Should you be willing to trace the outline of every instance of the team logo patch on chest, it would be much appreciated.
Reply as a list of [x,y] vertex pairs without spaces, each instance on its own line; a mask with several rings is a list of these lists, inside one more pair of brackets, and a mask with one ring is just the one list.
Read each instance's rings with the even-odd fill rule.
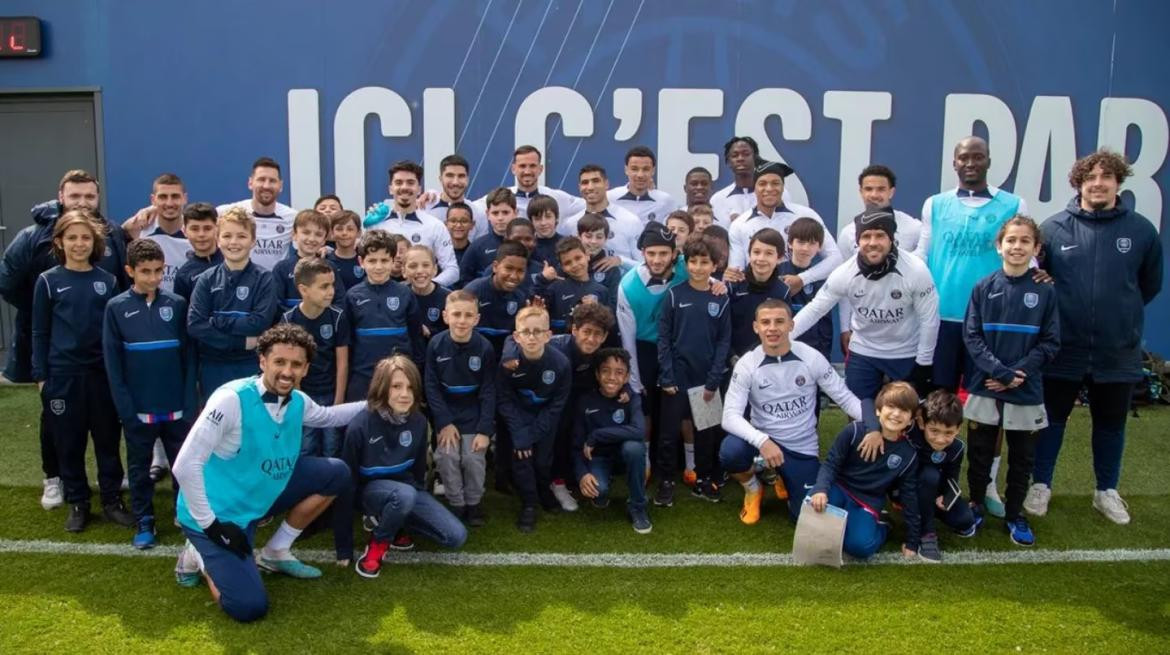
[[112,248],[108,245],[107,245],[104,250],[103,257],[107,258],[112,256],[113,254]]
[[545,370],[542,374],[542,381],[546,384],[553,384],[556,379],[556,373],[552,370]]
[[482,361],[479,356],[470,356],[468,359],[468,367],[471,371],[476,372],[481,369]]
[[903,460],[901,456],[897,454],[890,454],[887,460],[887,467],[892,470],[898,468],[901,464]]
[[518,301],[508,301],[506,306],[506,310],[509,315],[513,315],[517,312],[518,308]]
[[411,238],[412,242],[417,244],[421,242],[421,235],[420,235],[416,233],[411,236]]
[[1116,247],[1118,251],[1123,254],[1127,253],[1131,250],[1132,246],[1132,242],[1130,238],[1125,237],[1121,237],[1116,240]]
[[239,300],[244,300],[248,298],[249,292],[249,287],[242,286],[236,288],[236,295]]
[[107,291],[107,284],[103,281],[93,281],[93,288],[96,294],[101,295],[105,295]]
[[1025,292],[1023,299],[1024,306],[1030,309],[1034,308],[1038,305],[1039,297],[1037,293],[1033,292]]
[[934,451],[931,456],[931,461],[935,464],[940,464],[944,461],[946,457],[946,453],[943,451]]
[[895,300],[901,299],[903,294],[900,290],[895,289],[890,292],[890,297]]
[[707,308],[708,314],[712,317],[717,317],[720,311],[720,307],[719,303],[715,302],[708,302]]
[[614,411],[612,415],[612,419],[614,423],[619,424],[624,423],[625,418],[625,414],[624,409],[619,408]]
[[359,279],[364,277],[365,273],[364,269],[359,265],[353,265],[353,273],[354,277]]
[[412,444],[413,438],[412,430],[405,430],[400,433],[398,441],[401,447],[408,447]]
[[162,321],[167,322],[171,321],[173,317],[173,308],[168,306],[164,306],[159,308],[159,316]]
[[400,306],[400,299],[397,297],[390,297],[386,299],[386,303],[389,310],[393,311],[397,311]]
[[605,280],[606,274],[605,272],[599,272],[593,272],[593,279],[597,282],[601,283]]
[[322,339],[328,340],[332,338],[334,334],[334,330],[332,325],[328,324],[325,324],[320,326],[319,332]]
[[804,386],[806,382],[806,378],[802,375],[797,375],[794,380],[794,384],[797,386]]
[[427,314],[428,320],[433,321],[438,321],[440,315],[440,311],[437,307],[433,307],[428,309]]

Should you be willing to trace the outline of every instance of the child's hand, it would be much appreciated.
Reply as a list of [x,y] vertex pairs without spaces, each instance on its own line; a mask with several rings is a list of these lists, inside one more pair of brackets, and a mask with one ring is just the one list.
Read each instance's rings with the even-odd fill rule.
[[1026,372],[1022,370],[1015,370],[1015,376],[1012,381],[1007,387],[1013,389],[1020,386],[1026,382],[1027,376]]
[[594,475],[590,473],[587,473],[579,479],[579,489],[582,495],[588,498],[597,498],[599,495],[599,490],[597,485],[597,481]]
[[421,327],[424,338],[428,339],[431,337],[431,333],[429,327],[425,325],[421,326]]
[[583,448],[583,456],[586,460],[591,461],[592,457],[593,447],[587,444]]
[[703,396],[703,401],[709,404],[714,397],[716,391],[712,390],[704,389]]
[[542,277],[546,280],[551,282],[557,280],[559,277],[555,268],[545,261],[542,271]]
[[885,442],[880,431],[868,432],[859,445],[857,449],[863,461],[872,462],[884,453]]
[[678,387],[674,386],[664,387],[662,388],[662,392],[672,396],[676,394],[678,390]]
[[519,360],[515,359],[509,359],[501,362],[501,367],[509,371],[514,371],[518,368]]
[[916,550],[910,548],[903,544],[902,547],[902,554],[905,559],[916,559],[918,554]]
[[458,453],[460,442],[460,435],[457,428],[453,425],[447,425],[440,430],[437,436],[437,445],[440,450],[446,450],[453,453]]
[[815,511],[819,512],[823,512],[828,504],[827,499],[827,494],[823,492],[814,493],[810,498],[810,504]]
[[724,282],[733,283],[741,282],[745,280],[744,272],[740,269],[736,268],[728,268],[724,271],[723,278]]
[[996,380],[989,378],[985,382],[985,387],[989,390],[997,393],[1005,391],[1008,387]]
[[486,451],[490,444],[490,436],[483,434],[476,434],[473,440],[471,449],[473,453],[477,453]]
[[528,449],[522,450],[518,449],[514,451],[515,458],[519,460],[524,460],[530,458],[532,455],[532,449]]
[[594,271],[599,272],[606,272],[616,267],[621,267],[621,259],[617,256],[609,256],[599,259],[593,268]]
[[253,350],[257,347],[258,339],[257,337],[250,336],[246,337],[245,344],[245,350]]
[[794,295],[800,292],[804,285],[803,279],[796,275],[782,275],[782,280],[788,287],[790,295]]

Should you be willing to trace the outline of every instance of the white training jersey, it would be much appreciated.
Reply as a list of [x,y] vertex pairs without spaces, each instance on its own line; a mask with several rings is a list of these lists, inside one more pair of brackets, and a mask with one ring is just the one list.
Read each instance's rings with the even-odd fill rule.
[[443,221],[428,213],[421,211],[410,212],[403,216],[391,210],[382,221],[364,227],[365,231],[379,229],[405,237],[414,245],[426,245],[433,251],[437,262],[438,272],[434,279],[435,283],[449,288],[459,280],[459,269],[449,233]]
[[[766,355],[762,346],[758,346],[739,359],[735,365],[724,403],[721,428],[758,448],[770,439],[789,450],[805,455],[819,456],[816,407],[818,388],[826,393],[854,420],[861,420],[861,403],[821,353],[804,343],[792,340],[789,352],[779,357]],[[750,407],[750,422],[743,416],[746,407]]]
[[861,276],[856,256],[844,263],[833,272],[814,298],[796,314],[791,338],[795,339],[813,326],[843,298],[848,298],[853,307],[850,351],[865,356],[881,359],[915,358],[917,364],[932,365],[939,323],[938,295],[930,272],[923,261],[907,251],[900,250],[894,270],[874,281]]
[[[463,200],[470,208],[472,212],[473,223],[471,231],[469,233],[469,241],[473,241],[480,236],[487,234],[490,228],[487,217],[486,211],[481,207],[468,199]],[[440,198],[424,209],[428,213],[439,219],[445,224],[449,203]]]
[[173,292],[175,276],[179,268],[188,260],[188,256],[192,251],[192,247],[181,229],[173,234],[167,233],[158,226],[157,221],[151,221],[140,233],[140,238],[145,238],[156,242],[162,250],[164,257],[164,269],[160,288],[168,292]]
[[292,241],[294,220],[297,212],[292,208],[276,202],[274,213],[270,215],[256,215],[251,198],[235,202],[217,206],[217,212],[222,215],[228,209],[234,207],[244,207],[254,219],[256,224],[256,240],[250,255],[251,261],[264,270],[271,270],[275,264],[287,256]]
[[[894,210],[896,222],[895,244],[902,250],[919,255],[916,251],[918,247],[920,234],[922,230],[922,222],[916,218],[899,210]],[[838,235],[837,242],[843,261],[847,261],[855,256],[857,248],[856,237],[856,225],[854,221],[849,221],[842,228]],[[839,323],[841,332],[846,332],[850,330],[852,307],[848,299],[844,298],[839,303],[840,318]]]
[[[611,203],[608,207],[600,212],[606,219],[609,226],[609,238],[605,247],[622,259],[623,264],[633,267],[642,262],[642,255],[638,247],[638,241],[644,226],[637,216],[621,207]],[[585,213],[585,209],[559,222],[557,231],[564,236],[577,236],[577,224]]]
[[637,216],[644,226],[648,221],[655,221],[665,224],[666,219],[669,214],[679,208],[679,204],[670,194],[658,189],[651,189],[639,196],[629,191],[628,186],[624,185],[608,190],[607,195],[610,203],[623,208]]
[[[715,223],[725,228],[729,229],[734,220],[750,214],[757,204],[753,187],[739,187],[732,183],[711,195],[709,202],[712,206]],[[787,205],[793,203],[789,192],[786,187],[782,192],[781,201]]]
[[[539,185],[535,191],[527,192],[519,190],[518,185],[509,187],[515,196],[517,207],[517,217],[527,218],[527,206],[532,197],[539,194],[551,197],[557,201],[560,218],[584,212],[585,206],[584,200],[559,189],[555,189]],[[486,214],[487,208],[486,195],[474,201]]]
[[[823,219],[812,208],[794,204],[784,204],[777,208],[770,217],[762,215],[757,208],[753,208],[747,217],[742,217],[733,222],[729,231],[730,251],[728,268],[736,268],[742,271],[747,269],[749,248],[751,239],[757,232],[765,228],[771,228],[780,232],[787,244],[788,229],[795,220],[802,217],[810,217],[825,225]],[[841,262],[839,250],[830,230],[825,227],[820,261],[799,275],[806,285],[826,279]],[[787,257],[782,256],[780,261],[785,261]]]

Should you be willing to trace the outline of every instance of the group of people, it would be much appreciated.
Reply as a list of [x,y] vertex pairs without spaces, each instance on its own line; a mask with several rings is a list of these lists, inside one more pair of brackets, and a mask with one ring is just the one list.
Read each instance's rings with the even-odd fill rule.
[[[252,164],[248,199],[225,205],[189,203],[182,179],[169,173],[155,179],[148,206],[120,224],[100,215],[98,180],[81,170],[63,176],[57,198],[33,208],[34,224],[17,234],[0,265],[0,294],[18,310],[5,377],[40,385],[44,508],[68,505],[65,529],[82,532],[92,518],[84,452],[93,438],[104,518],[132,528],[135,548],[155,545],[154,485],[170,468],[176,488],[176,522],[188,540],[175,569],[180,585],[207,583],[224,611],[240,621],[254,620],[268,611],[259,568],[308,579],[322,574],[290,552],[294,541],[312,525],[332,528],[338,563],[375,578],[389,549],[410,549],[417,535],[456,549],[487,519],[482,503],[490,469],[497,489],[516,495],[518,530],[533,532],[543,511],[578,511],[580,498],[604,510],[618,478],[625,477],[626,515],[636,533],[651,533],[650,507],[671,508],[681,481],[695,498],[718,503],[733,480],[743,487],[742,523],[758,523],[766,485],[785,503],[789,519],[834,504],[847,512],[844,551],[862,559],[879,550],[891,530],[882,510],[891,497],[904,515],[906,556],[941,561],[935,519],[965,537],[975,534],[987,515],[1000,517],[1012,542],[1025,547],[1036,542],[1026,514],[1045,515],[1065,426],[1080,389],[1088,388],[1096,487],[1092,505],[1116,524],[1130,521],[1118,489],[1127,409],[1140,369],[1143,308],[1161,289],[1162,251],[1154,226],[1123,203],[1118,190],[1131,171],[1122,156],[1102,150],[1077,161],[1068,178],[1075,193],[1066,210],[1037,225],[1018,196],[987,184],[990,155],[985,140],[968,136],[954,147],[957,188],[927,198],[917,218],[894,208],[896,174],[884,165],[869,165],[857,177],[865,210],[833,236],[817,213],[786,198],[787,164],[762,160],[752,138],[733,137],[723,151],[734,182],[715,192],[707,169],[688,171],[682,201],[654,187],[656,154],[641,145],[625,154],[626,185],[611,189],[607,170],[593,163],[579,169],[579,195],[540,186],[541,153],[531,145],[516,149],[511,166],[517,183],[470,200],[467,159],[451,154],[440,163],[441,190],[424,190],[420,165],[404,160],[389,168],[388,198],[359,215],[330,194],[300,212],[281,204],[282,168],[268,157]],[[817,429],[825,395],[851,418],[822,460]],[[253,550],[257,523],[284,515],[268,543]],[[830,366],[836,307],[846,375]],[[999,454],[1007,442],[1006,498],[996,491]],[[122,501],[121,435],[125,435],[130,509]],[[371,536],[355,558],[355,516]],[[958,476],[966,457],[968,498],[962,498]]]

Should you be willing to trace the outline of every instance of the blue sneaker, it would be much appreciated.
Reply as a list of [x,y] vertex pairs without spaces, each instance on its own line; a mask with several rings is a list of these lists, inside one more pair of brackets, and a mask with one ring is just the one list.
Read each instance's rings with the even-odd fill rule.
[[1029,547],[1034,545],[1035,541],[1034,534],[1026,518],[1022,514],[1015,519],[1005,522],[1005,526],[1013,543],[1020,546]]
[[156,534],[154,518],[148,515],[141,518],[137,521],[137,527],[136,532],[132,540],[133,547],[140,550],[144,550],[152,548],[156,545]]
[[269,572],[279,573],[300,579],[314,579],[322,576],[322,572],[317,568],[302,562],[290,554],[285,558],[278,559],[265,557],[263,548],[256,554],[256,563],[262,569]]
[[975,536],[979,527],[983,524],[984,520],[983,512],[981,508],[972,504],[970,507],[975,521],[965,530],[955,532],[960,538],[969,538]]

